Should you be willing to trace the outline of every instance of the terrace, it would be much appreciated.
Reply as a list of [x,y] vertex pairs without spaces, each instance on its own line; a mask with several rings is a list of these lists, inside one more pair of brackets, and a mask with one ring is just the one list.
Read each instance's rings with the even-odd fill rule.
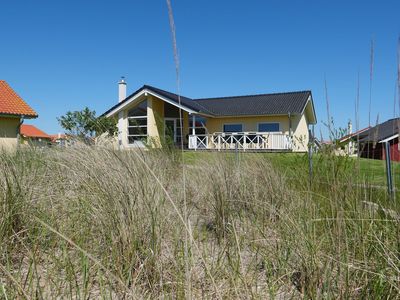
[[292,141],[290,136],[282,133],[270,132],[216,132],[211,134],[193,134],[189,135],[188,148],[192,150],[233,150],[237,149],[242,151],[251,150],[289,151],[292,150]]

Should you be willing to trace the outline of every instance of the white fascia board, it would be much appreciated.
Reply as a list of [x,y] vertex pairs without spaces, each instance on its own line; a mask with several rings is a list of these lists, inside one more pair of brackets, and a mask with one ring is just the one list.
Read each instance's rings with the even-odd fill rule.
[[313,113],[315,122],[313,123],[309,123],[314,125],[317,124],[317,120],[315,111],[314,104],[312,100],[313,100],[311,95],[310,95],[306,103],[303,108],[302,113],[301,111],[301,115],[303,115],[307,107],[308,103],[311,103]]
[[380,141],[379,143],[384,143],[392,140],[398,137],[399,135],[400,134],[396,134],[392,136]]
[[145,89],[140,92],[134,95],[129,99],[126,101],[121,105],[117,107],[106,115],[106,117],[109,117],[117,113],[122,110],[126,107],[128,106],[144,94],[146,95],[149,94],[158,98],[187,112],[190,114],[197,114],[199,113],[195,111],[177,103],[148,89]]
[[190,114],[192,114],[199,113],[197,112],[171,100],[158,94],[153,92],[149,90],[147,92],[152,95],[164,101],[185,111],[189,113]]
[[128,100],[123,103],[123,104],[118,106],[114,109],[108,113],[107,112],[106,117],[110,117],[119,112],[128,105],[129,105],[137,99],[144,94],[145,94],[146,90],[142,90],[142,91],[134,95]]

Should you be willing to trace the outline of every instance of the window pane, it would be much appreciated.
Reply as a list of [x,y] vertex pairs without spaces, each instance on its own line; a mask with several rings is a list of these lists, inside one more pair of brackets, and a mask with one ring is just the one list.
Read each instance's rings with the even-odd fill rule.
[[[195,121],[196,119],[196,127],[205,127],[206,125],[206,119],[204,117],[196,116]],[[189,127],[193,127],[193,116],[190,116],[189,119]]]
[[224,132],[242,132],[242,124],[225,124],[223,128]]
[[128,142],[129,144],[133,144],[136,141],[141,141],[145,142],[146,140],[146,136],[128,136]]
[[144,101],[139,104],[139,105],[132,109],[128,112],[128,117],[135,116],[147,116],[147,100]]
[[173,118],[179,118],[179,108],[166,102],[164,102],[164,117]]
[[196,128],[195,131],[196,134],[206,134],[206,132],[205,128]]
[[128,123],[129,125],[127,126],[146,126],[147,124],[147,118],[142,118],[138,119],[134,118],[136,119],[128,119]]
[[147,127],[130,127],[132,128],[128,128],[128,135],[146,135],[147,133]]
[[258,124],[258,131],[261,132],[280,132],[279,123],[260,123],[262,124]]

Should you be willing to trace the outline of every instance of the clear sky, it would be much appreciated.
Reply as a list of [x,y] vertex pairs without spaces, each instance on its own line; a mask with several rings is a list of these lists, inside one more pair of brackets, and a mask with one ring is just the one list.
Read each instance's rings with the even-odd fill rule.
[[[346,1],[302,0],[250,1],[172,0],[181,66],[181,94],[194,98],[277,92],[312,89],[319,123],[315,133],[326,132],[322,123],[327,120],[324,81],[326,76],[331,114],[337,126],[345,127],[349,119],[354,119],[358,72],[360,75],[360,128],[368,124],[370,61],[371,38],[375,40],[372,94],[372,123],[376,122],[378,113],[380,122],[393,117],[397,63],[397,47],[400,30],[400,1]],[[128,83],[128,94],[147,83],[176,93],[176,79],[166,1],[162,0],[146,1],[52,0],[26,1],[1,1],[0,77],[5,80],[40,114],[38,119],[25,122],[35,124],[49,134],[61,131],[56,118],[70,110],[79,110],[86,106],[100,114],[117,102],[117,81],[124,75]]]

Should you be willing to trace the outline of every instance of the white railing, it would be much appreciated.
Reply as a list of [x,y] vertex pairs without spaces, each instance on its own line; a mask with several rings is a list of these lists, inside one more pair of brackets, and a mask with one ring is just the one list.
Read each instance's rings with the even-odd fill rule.
[[248,150],[292,150],[292,143],[289,136],[281,133],[265,132],[248,132],[226,133],[218,132],[213,134],[207,134],[189,135],[189,142],[188,147],[189,149],[200,150],[204,149],[221,150],[237,149],[245,151]]

